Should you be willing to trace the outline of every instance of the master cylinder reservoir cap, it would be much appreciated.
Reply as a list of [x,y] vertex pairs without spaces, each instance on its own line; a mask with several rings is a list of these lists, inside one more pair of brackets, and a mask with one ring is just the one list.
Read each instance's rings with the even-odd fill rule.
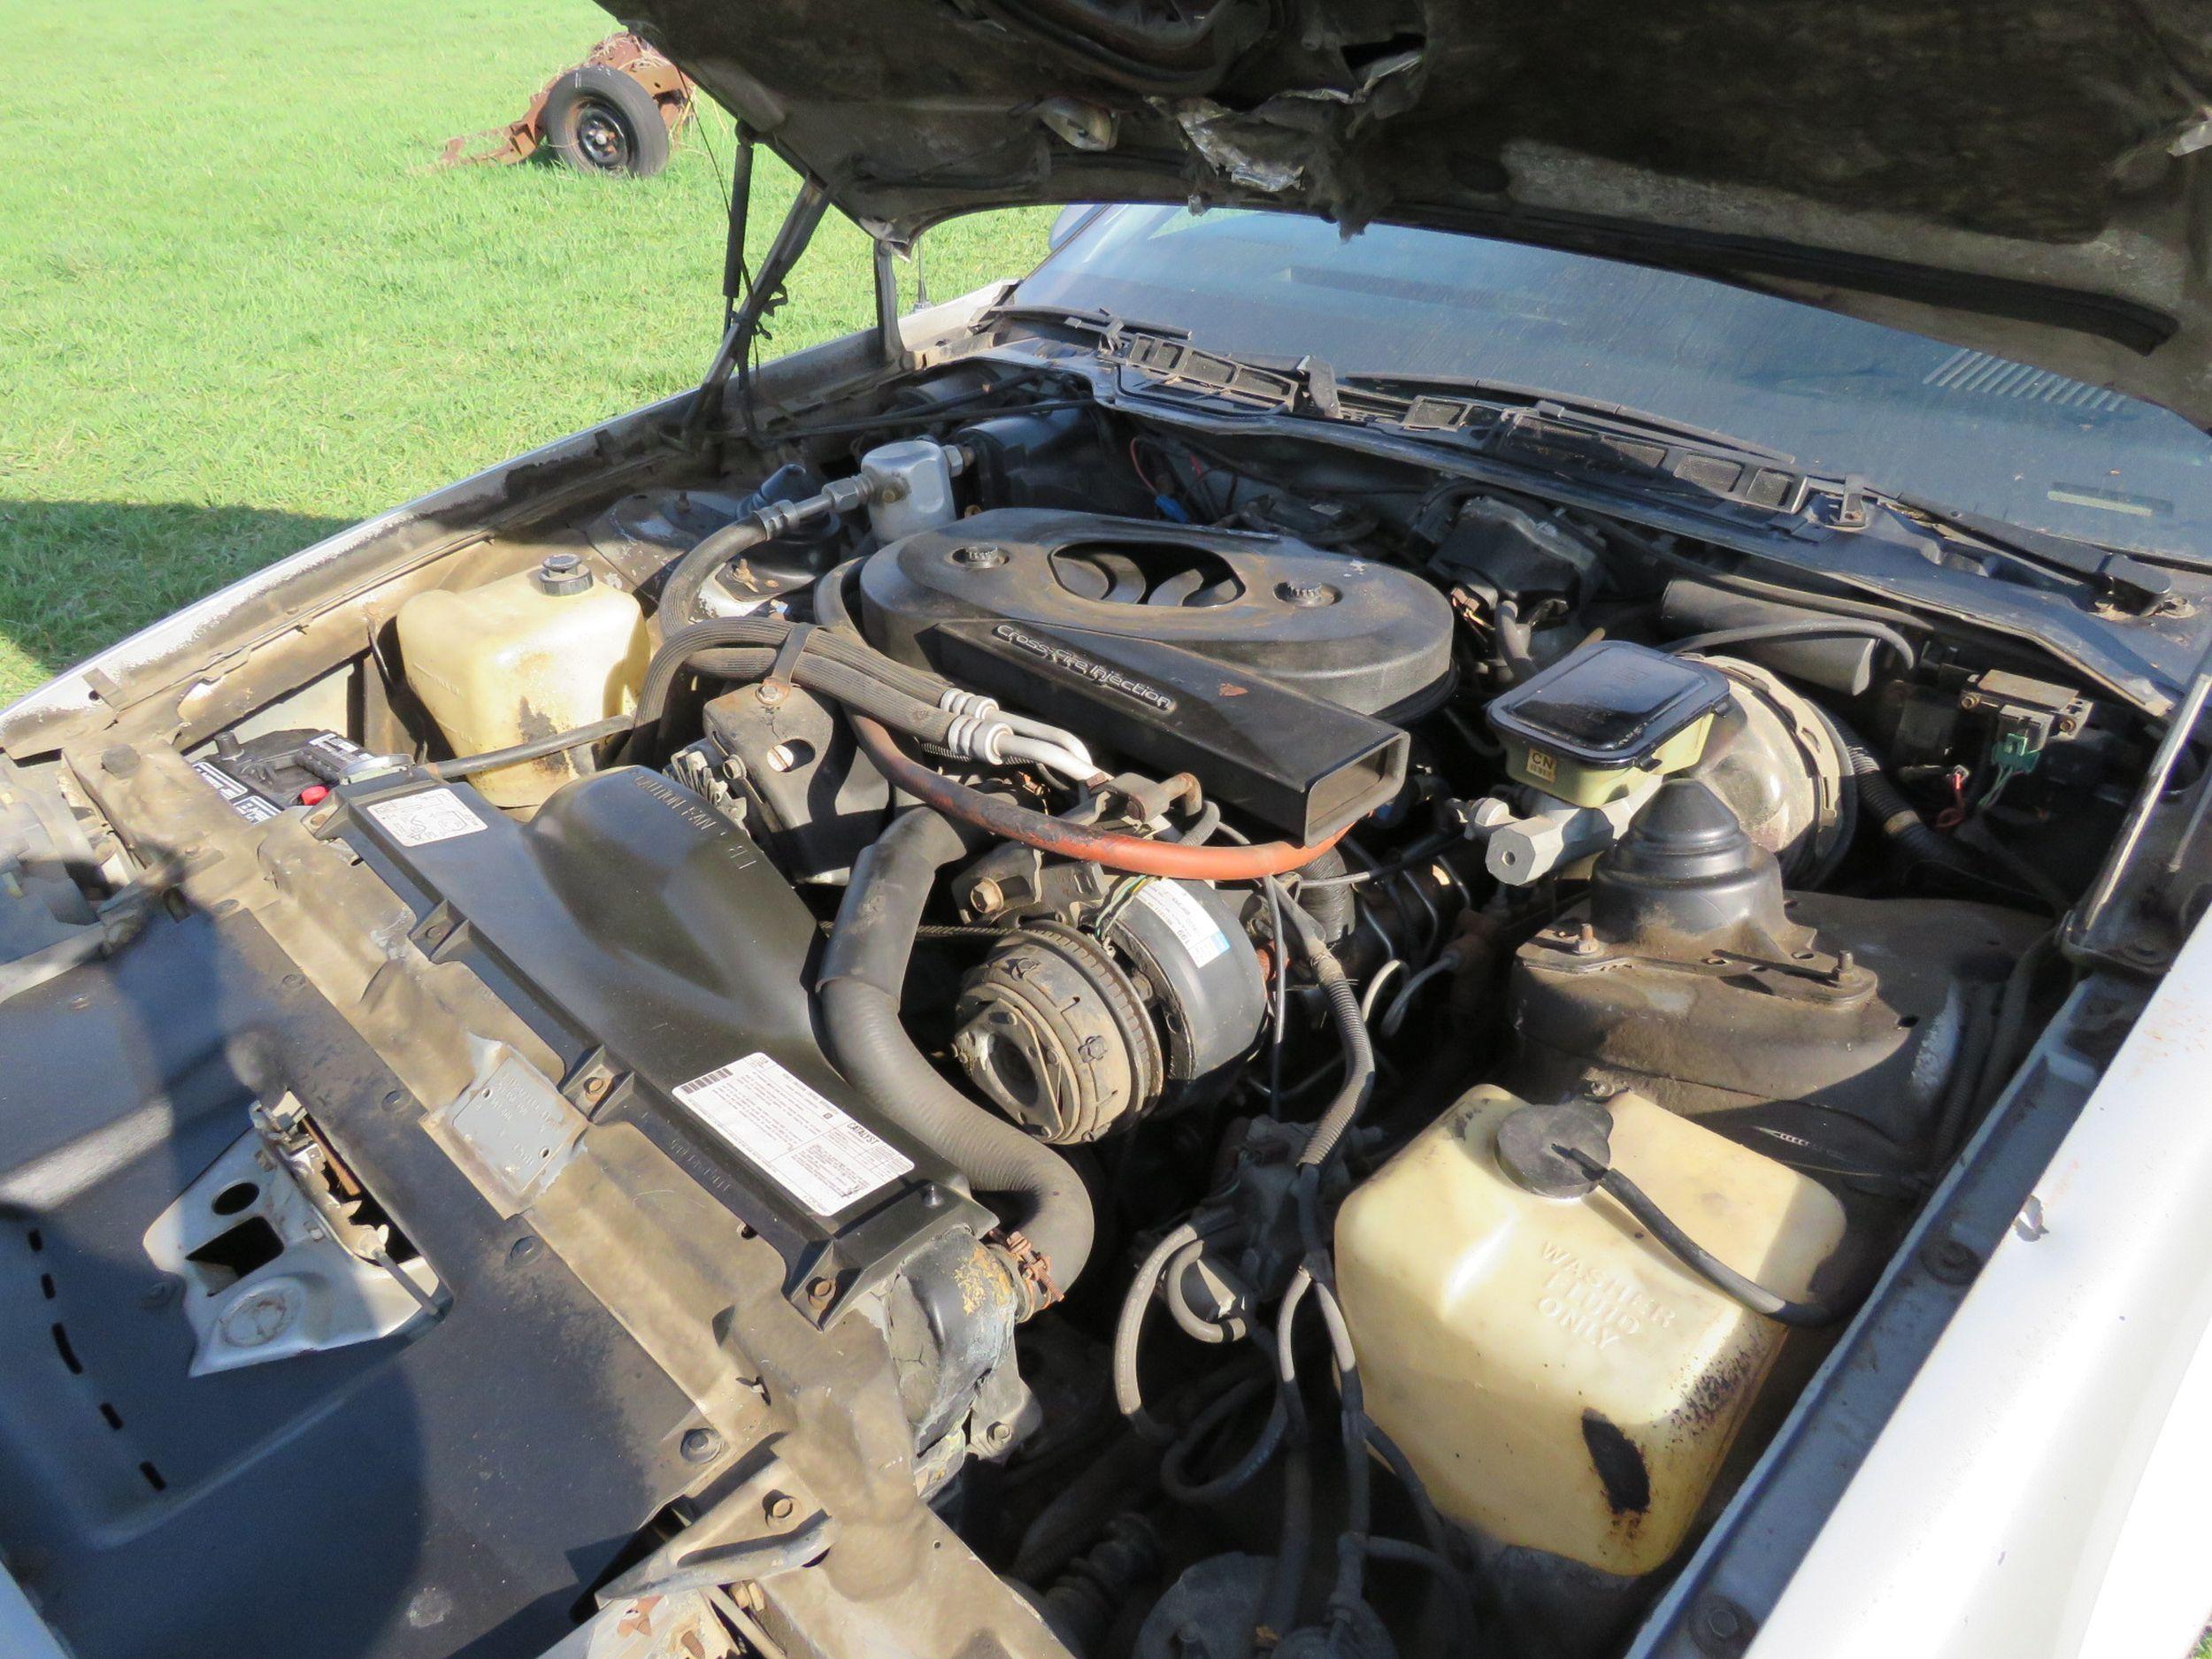
[[1495,1153],[1501,1169],[1514,1183],[1533,1194],[1549,1198],[1580,1199],[1598,1186],[1598,1175],[1610,1167],[1611,1113],[1594,1099],[1578,1098],[1554,1103],[1525,1105],[1506,1116],[1496,1129]]
[[1651,776],[1678,772],[1701,757],[1712,716],[1730,703],[1733,683],[1717,668],[1627,641],[1603,639],[1585,645],[1487,704],[1485,715],[1506,747],[1509,775],[1545,795],[1584,807],[1596,807],[1631,793]]

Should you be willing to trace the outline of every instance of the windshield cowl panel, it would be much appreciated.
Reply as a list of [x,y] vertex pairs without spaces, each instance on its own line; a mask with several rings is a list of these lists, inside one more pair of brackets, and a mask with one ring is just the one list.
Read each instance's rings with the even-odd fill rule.
[[2202,556],[2212,543],[2212,441],[2170,412],[2054,373],[1701,279],[1541,249],[1419,229],[1380,226],[1346,240],[1330,226],[1296,215],[1131,206],[1102,213],[1056,251],[1014,295],[1014,303],[1101,311],[1187,331],[1188,349],[1272,362],[1322,359],[1340,381],[1466,378],[1622,405],[1786,454],[1810,476],[1862,475],[1881,490],[1942,502],[1962,511],[2137,553]]

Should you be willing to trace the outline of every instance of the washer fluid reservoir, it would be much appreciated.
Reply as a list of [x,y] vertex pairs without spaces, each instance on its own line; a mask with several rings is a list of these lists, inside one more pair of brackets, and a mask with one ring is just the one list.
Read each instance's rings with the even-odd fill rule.
[[[463,591],[426,590],[403,603],[396,618],[405,677],[457,756],[486,752],[591,724],[633,709],[649,655],[641,605],[633,594],[597,582],[576,554],[557,552],[533,569]],[[589,769],[584,753],[573,752],[497,768],[471,780],[485,796],[502,807],[534,807],[565,783]]]
[[[1605,1194],[1555,1199],[1528,1192],[1502,1171],[1494,1148],[1499,1125],[1525,1102],[1487,1086],[1469,1094],[1350,1195],[1336,1222],[1338,1291],[1360,1364],[1370,1416],[1406,1453],[1442,1514],[1504,1543],[1550,1552],[1617,1575],[1642,1574],[1663,1565],[1683,1540],[1781,1343],[1785,1328],[1755,1314],[1686,1269]],[[1797,1299],[1844,1236],[1841,1205],[1819,1184],[1635,1094],[1612,1097],[1611,1161],[1709,1252],[1780,1294]]]

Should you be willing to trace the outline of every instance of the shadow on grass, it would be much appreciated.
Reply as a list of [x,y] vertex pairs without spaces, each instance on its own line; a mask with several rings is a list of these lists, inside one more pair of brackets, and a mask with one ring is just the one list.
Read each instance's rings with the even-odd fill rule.
[[344,528],[354,520],[241,506],[0,499],[0,699],[11,695],[227,583]]

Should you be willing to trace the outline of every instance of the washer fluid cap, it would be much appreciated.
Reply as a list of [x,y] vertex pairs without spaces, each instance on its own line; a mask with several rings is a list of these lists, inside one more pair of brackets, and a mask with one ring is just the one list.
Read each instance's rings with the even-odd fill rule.
[[584,592],[593,586],[594,575],[577,553],[557,552],[546,555],[534,575],[537,584],[545,594],[560,596]]

